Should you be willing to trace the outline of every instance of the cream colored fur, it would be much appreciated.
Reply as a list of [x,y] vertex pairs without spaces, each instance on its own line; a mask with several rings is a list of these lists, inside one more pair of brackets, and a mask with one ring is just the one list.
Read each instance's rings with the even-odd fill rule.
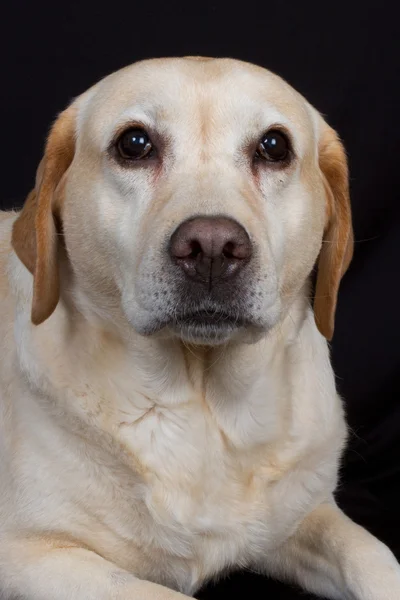
[[[36,249],[16,234],[12,245],[12,228],[18,214],[0,215],[0,600],[167,600],[194,594],[205,581],[230,569],[247,567],[290,580],[327,598],[353,600],[399,600],[400,569],[390,550],[342,514],[333,499],[346,432],[342,404],[336,392],[327,343],[315,324],[307,278],[319,256],[331,202],[338,203],[335,179],[321,163],[322,139],[333,134],[316,111],[281,79],[260,68],[229,60],[170,59],[136,64],[106,78],[76,100],[68,111],[76,141],[72,161],[54,184],[57,208],[62,228],[51,234],[53,247],[59,241],[60,301],[50,261],[41,276],[40,219],[36,214]],[[256,300],[249,310],[258,326],[248,331],[239,330],[217,345],[191,343],[166,326],[155,332],[155,322],[180,301],[165,266],[164,242],[181,221],[198,214],[227,214],[245,226],[258,250],[259,263],[248,286]],[[170,141],[162,165],[120,169],[107,151],[117,129],[137,121]],[[293,165],[283,170],[253,170],[246,164],[246,145],[277,124],[289,129],[297,155]],[[44,215],[43,193],[51,156],[38,171],[37,195]],[[31,323],[32,301],[36,311],[38,326]],[[34,299],[32,275],[17,254],[36,275]],[[24,235],[30,236],[28,219]]]

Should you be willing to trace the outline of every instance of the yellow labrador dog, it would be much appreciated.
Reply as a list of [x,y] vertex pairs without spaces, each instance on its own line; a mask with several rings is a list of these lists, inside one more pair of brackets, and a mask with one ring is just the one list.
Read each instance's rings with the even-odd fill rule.
[[[346,431],[341,401],[336,392],[326,339],[331,339],[339,282],[352,256],[352,234],[345,153],[335,133],[297,91],[264,69],[237,61],[189,58],[144,61],[112,74],[75,100],[58,118],[51,131],[35,185],[21,213],[0,216],[0,396],[0,596],[2,600],[176,600],[195,593],[206,580],[235,567],[247,567],[299,583],[304,588],[331,599],[362,600],[399,600],[400,568],[389,549],[342,514],[333,498]],[[315,300],[311,306],[309,279],[315,264],[317,269]]]

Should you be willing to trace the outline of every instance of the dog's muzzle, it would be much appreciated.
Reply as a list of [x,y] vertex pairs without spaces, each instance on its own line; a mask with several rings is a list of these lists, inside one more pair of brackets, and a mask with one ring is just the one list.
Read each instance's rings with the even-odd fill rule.
[[239,223],[230,218],[222,216],[213,217],[207,216],[198,216],[183,222],[172,234],[169,245],[169,257],[179,271],[182,282],[182,303],[176,307],[172,325],[180,333],[189,338],[215,338],[228,336],[238,328],[244,326],[246,322],[238,307],[237,297],[240,276],[252,259],[253,249],[248,233]]

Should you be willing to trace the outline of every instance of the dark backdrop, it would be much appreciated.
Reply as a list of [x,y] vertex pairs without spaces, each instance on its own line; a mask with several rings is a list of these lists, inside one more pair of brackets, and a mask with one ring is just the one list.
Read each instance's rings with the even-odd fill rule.
[[[398,22],[387,1],[312,2],[299,0],[243,2],[235,9],[232,3],[175,3],[156,0],[141,2],[50,2],[10,0],[2,7],[1,144],[1,208],[19,206],[32,185],[48,128],[55,115],[74,97],[108,73],[143,57],[194,54],[234,57],[258,63],[282,75],[315,105],[341,134],[349,153],[356,246],[354,262],[342,285],[332,352],[339,390],[345,398],[352,437],[345,459],[339,501],[348,514],[384,540],[400,558],[400,348],[399,271],[400,257],[400,137],[399,114],[400,107]],[[268,598],[302,598],[295,590],[249,574],[239,574],[202,593],[208,599],[245,593]]]

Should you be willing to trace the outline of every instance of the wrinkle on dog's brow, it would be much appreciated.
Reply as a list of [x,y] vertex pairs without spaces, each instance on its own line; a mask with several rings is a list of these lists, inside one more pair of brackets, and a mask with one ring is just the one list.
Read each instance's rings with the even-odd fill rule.
[[200,157],[201,162],[205,162],[209,157],[209,153],[207,152],[208,146],[210,139],[210,122],[211,124],[210,113],[211,109],[209,101],[205,98],[203,98],[199,105],[199,113],[200,152]]

